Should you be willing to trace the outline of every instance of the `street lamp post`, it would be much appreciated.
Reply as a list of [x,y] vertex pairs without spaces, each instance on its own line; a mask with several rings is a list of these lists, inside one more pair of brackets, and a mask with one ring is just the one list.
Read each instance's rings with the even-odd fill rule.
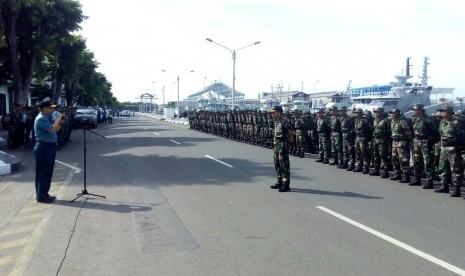
[[181,74],[175,74],[168,72],[167,71],[163,69],[161,71],[166,73],[177,77],[177,103],[176,110],[178,110],[178,117],[180,113],[179,108],[179,100],[180,92],[179,88],[180,76],[186,75],[186,74],[194,72],[194,70],[192,70],[188,72],[184,73],[180,75]]
[[260,41],[250,44],[235,50],[233,50],[218,43],[209,38],[206,38],[206,40],[215,44],[221,47],[226,49],[232,53],[233,65],[233,77],[232,90],[231,109],[234,110],[235,98],[235,70],[236,54],[239,50],[261,43]]

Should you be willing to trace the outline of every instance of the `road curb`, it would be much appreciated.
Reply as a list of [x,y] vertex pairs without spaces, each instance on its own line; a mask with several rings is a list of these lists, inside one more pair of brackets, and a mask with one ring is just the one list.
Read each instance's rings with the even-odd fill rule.
[[20,165],[20,161],[14,156],[2,151],[0,151],[0,175],[5,175],[10,174],[19,170]]

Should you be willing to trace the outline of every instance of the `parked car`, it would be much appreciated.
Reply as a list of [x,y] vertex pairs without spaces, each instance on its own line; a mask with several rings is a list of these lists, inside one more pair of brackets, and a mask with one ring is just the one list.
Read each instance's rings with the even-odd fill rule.
[[121,112],[121,116],[123,116],[127,117],[131,116],[131,112],[128,110],[124,110]]
[[94,128],[97,127],[97,117],[94,111],[94,109],[90,108],[78,108],[75,113],[74,126],[77,127],[82,127],[82,126],[86,127],[90,127]]

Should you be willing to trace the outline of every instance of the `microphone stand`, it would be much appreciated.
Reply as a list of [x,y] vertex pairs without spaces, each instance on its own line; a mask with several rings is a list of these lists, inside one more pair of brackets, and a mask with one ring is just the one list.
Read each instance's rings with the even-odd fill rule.
[[83,151],[84,149],[84,188],[81,192],[77,194],[77,197],[70,201],[72,203],[78,199],[79,198],[85,195],[89,195],[98,197],[102,198],[106,198],[105,196],[96,194],[89,193],[87,190],[86,180],[87,176],[86,171],[87,166],[86,163],[86,159],[87,151],[86,146],[88,138],[91,134],[87,135],[87,131],[101,137],[102,138],[106,138],[106,137],[95,132],[89,129],[91,128],[86,126],[81,126],[82,130],[83,130],[84,138],[83,142],[84,144]]

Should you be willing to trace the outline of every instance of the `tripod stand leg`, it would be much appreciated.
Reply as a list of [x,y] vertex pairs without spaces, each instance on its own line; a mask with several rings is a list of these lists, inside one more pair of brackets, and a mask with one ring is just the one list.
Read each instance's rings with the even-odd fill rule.
[[77,193],[77,197],[70,201],[71,203],[75,201],[77,199],[85,195],[89,195],[98,197],[102,198],[106,198],[105,196],[101,195],[94,194],[90,193],[87,193],[89,192],[85,189],[86,190],[82,190],[82,192],[78,194]]

